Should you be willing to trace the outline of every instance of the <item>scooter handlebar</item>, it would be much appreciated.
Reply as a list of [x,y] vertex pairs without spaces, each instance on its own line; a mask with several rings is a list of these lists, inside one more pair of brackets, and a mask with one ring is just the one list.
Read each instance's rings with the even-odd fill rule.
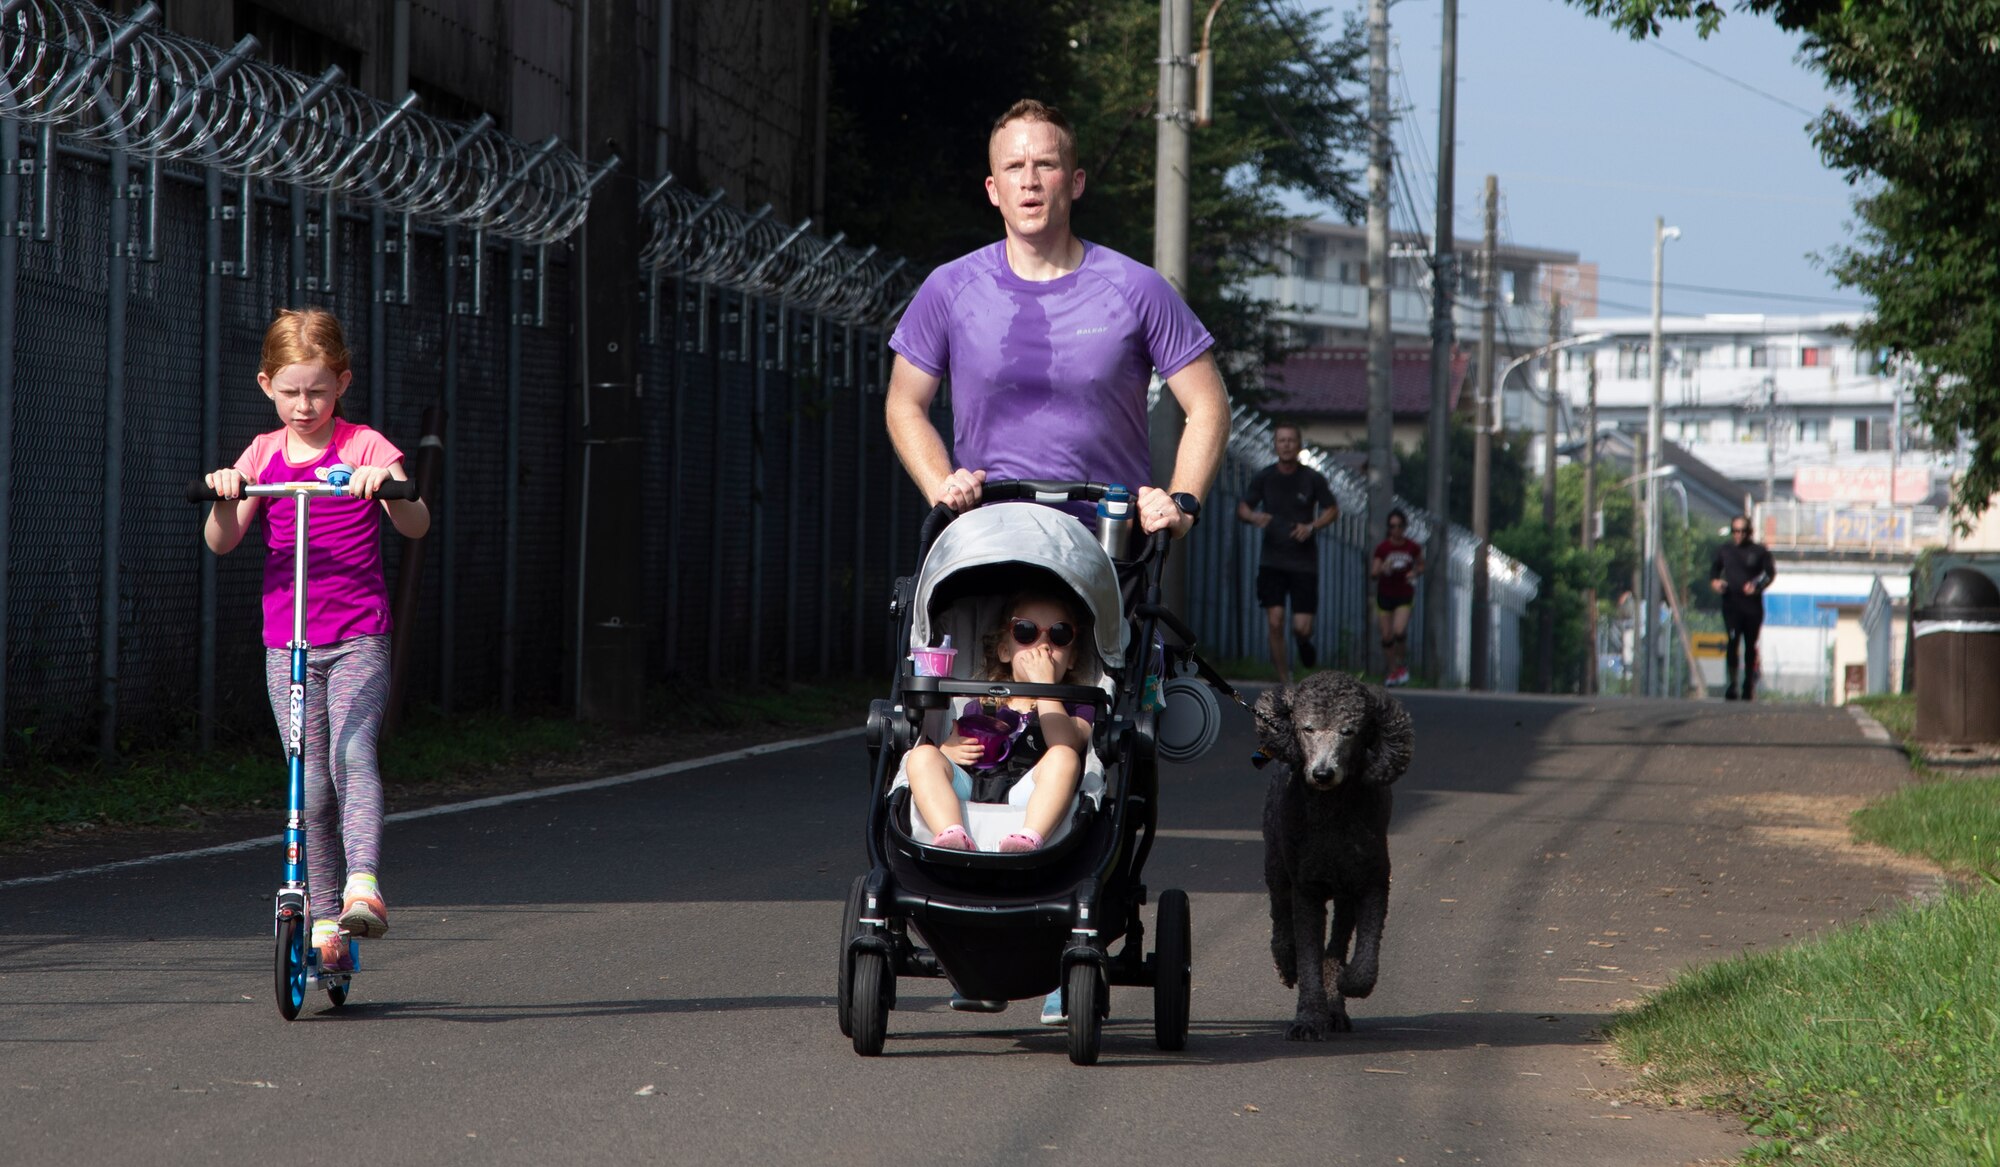
[[[346,497],[345,489],[318,482],[294,482],[273,484],[245,484],[244,497],[279,497],[305,495],[312,497]],[[417,481],[389,479],[381,484],[374,497],[381,500],[400,501],[417,501],[420,496]],[[204,478],[196,478],[189,483],[186,493],[187,500],[192,503],[220,501],[220,497]]]

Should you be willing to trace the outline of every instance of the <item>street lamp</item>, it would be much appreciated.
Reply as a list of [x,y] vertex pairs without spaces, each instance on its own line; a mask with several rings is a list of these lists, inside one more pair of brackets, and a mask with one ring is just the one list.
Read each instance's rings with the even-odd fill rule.
[[[1496,395],[1503,390],[1507,379],[1515,370],[1532,361],[1568,348],[1598,343],[1608,338],[1611,334],[1607,332],[1595,332],[1571,337],[1536,348],[1516,358],[1503,366],[1494,383]],[[1499,429],[1497,422],[1488,420],[1488,432],[1497,433]],[[1543,396],[1530,384],[1527,389],[1531,396]],[[1553,442],[1553,434],[1548,437]]]
[[1649,356],[1652,385],[1648,417],[1647,484],[1645,500],[1645,568],[1642,573],[1645,609],[1640,625],[1646,660],[1640,676],[1642,695],[1658,695],[1653,655],[1657,631],[1657,585],[1654,564],[1659,553],[1660,529],[1658,472],[1662,457],[1664,377],[1663,328],[1663,266],[1665,241],[1681,237],[1679,228],[1665,226],[1663,218],[1656,217],[1653,257],[1652,316]]

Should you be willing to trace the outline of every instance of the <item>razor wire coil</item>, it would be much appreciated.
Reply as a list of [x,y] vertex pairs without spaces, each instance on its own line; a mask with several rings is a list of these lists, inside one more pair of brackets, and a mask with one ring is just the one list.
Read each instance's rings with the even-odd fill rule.
[[343,84],[337,67],[315,79],[256,59],[252,37],[229,51],[151,26],[158,12],[150,2],[125,19],[80,0],[0,0],[0,116],[51,126],[76,139],[158,160],[187,159],[241,178],[265,179],[336,195],[438,223],[471,227],[532,244],[553,243],[571,234],[587,214],[592,176],[580,158],[553,139],[535,148],[494,130],[487,119],[469,126],[428,115],[415,108],[414,94],[393,106]]
[[874,247],[855,248],[840,233],[826,239],[809,233],[810,220],[788,228],[770,217],[770,207],[747,213],[728,204],[720,190],[704,196],[678,184],[669,176],[645,196],[641,210],[648,222],[648,237],[640,258],[647,268],[658,271],[673,270],[685,278],[749,295],[772,298],[845,324],[890,326],[915,289],[902,261],[881,258]]

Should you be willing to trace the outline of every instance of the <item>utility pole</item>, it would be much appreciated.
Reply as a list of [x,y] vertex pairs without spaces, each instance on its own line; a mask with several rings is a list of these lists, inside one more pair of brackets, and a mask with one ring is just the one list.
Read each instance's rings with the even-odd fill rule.
[[[1368,361],[1368,484],[1367,519],[1370,540],[1385,528],[1392,495],[1392,378],[1393,340],[1391,332],[1389,253],[1391,139],[1388,81],[1388,0],[1369,0],[1368,21],[1370,96],[1369,122],[1371,142],[1368,169],[1369,196],[1366,227],[1369,338]],[[1368,639],[1368,659],[1374,672],[1386,666],[1382,647],[1372,637]]]
[[1485,187],[1484,258],[1481,284],[1482,305],[1475,416],[1475,446],[1472,521],[1475,542],[1471,607],[1469,688],[1476,690],[1491,688],[1490,649],[1491,630],[1489,569],[1491,472],[1491,417],[1494,393],[1496,305],[1497,293],[1497,176],[1487,175]]
[[[1544,475],[1542,487],[1542,515],[1545,528],[1552,533],[1555,528],[1557,459],[1555,439],[1558,422],[1557,399],[1561,356],[1553,347],[1561,341],[1562,307],[1560,295],[1552,292],[1550,299],[1549,326],[1549,346],[1544,426]],[[1554,692],[1555,615],[1551,597],[1546,591],[1539,606],[1538,633],[1539,648],[1538,671],[1539,688],[1544,692]]]
[[[1652,575],[1649,563],[1642,558],[1633,564],[1630,594],[1635,605],[1634,618],[1634,658],[1629,676],[1635,694],[1644,695],[1644,685],[1648,670],[1640,654],[1649,648],[1642,637],[1643,618],[1636,606],[1642,603],[1646,592],[1646,582]],[[1636,472],[1632,477],[1630,486],[1634,515],[1643,516],[1642,483]],[[1635,467],[1646,466],[1648,459],[1647,435],[1642,431],[1636,437]]]
[[1457,0],[1443,0],[1437,183],[1433,239],[1430,398],[1427,421],[1428,475],[1426,504],[1434,522],[1427,552],[1432,567],[1423,574],[1425,666],[1433,684],[1442,686],[1454,654],[1449,643],[1450,615],[1449,560],[1450,383],[1454,338],[1453,298],[1457,282],[1452,223],[1455,149],[1455,88]]
[[[1777,390],[1774,376],[1766,376],[1763,381],[1763,405],[1766,433],[1766,459],[1762,518],[1775,522],[1772,504],[1775,486],[1775,432],[1777,421]],[[1746,520],[1750,516],[1746,510]]]
[[[1597,503],[1596,496],[1597,428],[1596,406],[1597,374],[1594,352],[1586,371],[1586,392],[1583,500],[1580,545],[1587,558],[1595,548]],[[1597,616],[1597,594],[1593,585],[1583,592],[1586,649],[1582,690],[1585,695],[1595,695],[1598,689]]]
[[[1161,0],[1156,157],[1155,241],[1153,267],[1185,298],[1187,288],[1192,76],[1192,0]],[[1171,393],[1163,390],[1148,419],[1154,480],[1163,488],[1171,482],[1186,416]],[[1186,612],[1186,557],[1169,556],[1162,581],[1162,600],[1170,609]]]
[[[610,182],[596,190],[578,251],[576,340],[582,381],[573,397],[570,434],[579,447],[581,472],[569,498],[575,572],[570,585],[573,701],[579,718],[629,725],[640,721],[644,688],[645,610],[638,557],[630,554],[630,534],[641,522],[642,459],[636,306],[640,303],[637,187],[633,182]],[[600,166],[622,154],[632,157],[639,140],[637,47],[633,42],[636,0],[583,0],[575,33],[583,70],[576,141],[586,166]]]
[[1659,689],[1654,667],[1657,630],[1657,590],[1655,564],[1659,556],[1660,524],[1659,474],[1663,433],[1664,360],[1663,345],[1663,256],[1667,229],[1662,218],[1657,217],[1653,256],[1652,315],[1649,354],[1651,390],[1648,418],[1644,502],[1644,548],[1642,566],[1642,592],[1645,608],[1639,625],[1644,651],[1644,663],[1639,673],[1642,695],[1658,695]]

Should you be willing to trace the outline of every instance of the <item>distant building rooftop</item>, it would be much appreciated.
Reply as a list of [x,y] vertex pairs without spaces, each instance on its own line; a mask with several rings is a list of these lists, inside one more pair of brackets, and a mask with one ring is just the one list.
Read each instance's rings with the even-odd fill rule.
[[[1306,349],[1265,370],[1266,388],[1272,395],[1275,412],[1308,416],[1365,416],[1368,409],[1368,349],[1360,347]],[[1392,354],[1392,415],[1405,418],[1429,416],[1432,360],[1428,350],[1400,349]],[[1449,380],[1450,408],[1456,410],[1470,357],[1464,351],[1453,351]]]

